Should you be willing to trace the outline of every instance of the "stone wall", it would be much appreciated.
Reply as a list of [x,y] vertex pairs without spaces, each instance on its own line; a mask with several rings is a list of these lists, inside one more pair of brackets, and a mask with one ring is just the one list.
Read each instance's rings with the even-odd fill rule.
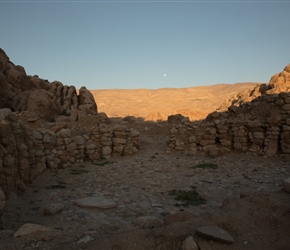
[[26,184],[30,183],[46,169],[50,169],[54,171],[60,168],[65,168],[79,162],[98,160],[104,158],[108,159],[113,156],[133,155],[139,149],[139,132],[133,129],[128,129],[125,125],[97,124],[90,130],[79,130],[69,129],[57,124],[52,124],[51,128],[40,128],[34,129],[19,120],[13,112],[9,109],[0,109],[0,215],[5,202],[5,197],[15,190],[24,190]]
[[193,154],[201,153],[216,156],[231,152],[250,152],[257,155],[264,155],[269,157],[273,157],[277,155],[290,157],[290,93],[283,92],[279,94],[261,96],[248,103],[243,103],[240,107],[234,106],[230,107],[227,112],[216,112],[212,113],[203,121],[190,122],[187,117],[177,116],[172,116],[167,119],[170,127],[170,138],[168,144],[168,151],[187,151]]

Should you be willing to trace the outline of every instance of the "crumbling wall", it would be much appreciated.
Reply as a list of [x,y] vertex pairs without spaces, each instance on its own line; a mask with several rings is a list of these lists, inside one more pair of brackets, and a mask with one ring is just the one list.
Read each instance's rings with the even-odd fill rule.
[[194,154],[201,153],[216,156],[231,152],[250,152],[257,155],[272,157],[277,155],[290,157],[290,93],[283,92],[279,94],[262,96],[257,98],[251,102],[242,104],[240,107],[234,106],[230,107],[228,111],[211,113],[205,121],[191,122],[185,117],[179,115],[169,117],[168,121],[170,128],[170,138],[168,144],[168,151],[188,151]]
[[26,185],[30,183],[46,169],[50,169],[54,171],[60,168],[66,168],[78,163],[88,160],[89,161],[97,160],[114,156],[132,155],[138,151],[139,145],[139,132],[133,129],[130,129],[123,125],[115,125],[98,123],[91,129],[83,130],[69,129],[53,123],[51,128],[38,128],[34,129],[20,121],[10,109],[0,109],[0,216],[5,203],[5,197],[15,190],[24,190]]

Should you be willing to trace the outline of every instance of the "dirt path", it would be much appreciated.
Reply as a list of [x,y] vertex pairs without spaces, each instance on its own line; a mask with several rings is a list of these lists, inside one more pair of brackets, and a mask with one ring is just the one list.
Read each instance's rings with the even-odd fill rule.
[[[3,218],[3,229],[0,233],[0,249],[179,249],[184,239],[189,235],[194,235],[201,250],[212,249],[290,249],[290,195],[282,190],[283,180],[290,176],[289,162],[279,158],[273,159],[249,156],[231,155],[215,158],[199,156],[191,156],[185,153],[167,155],[166,151],[167,129],[164,123],[146,123],[132,125],[141,132],[141,149],[134,157],[113,158],[107,161],[85,162],[68,169],[59,170],[58,173],[47,171],[41,176],[22,194],[14,195],[8,203]],[[214,224],[226,230],[236,239],[234,245],[226,245],[198,237],[195,234],[197,226]],[[207,203],[197,206],[176,206],[177,201],[168,193],[173,190],[197,191]],[[34,223],[55,229],[52,231],[13,238],[12,234],[25,223]],[[87,208],[82,204],[75,204],[84,198],[98,199],[104,208]],[[60,213],[53,215],[44,215],[44,209],[50,204],[59,204],[62,208]],[[217,168],[192,168],[201,163],[215,164]]]

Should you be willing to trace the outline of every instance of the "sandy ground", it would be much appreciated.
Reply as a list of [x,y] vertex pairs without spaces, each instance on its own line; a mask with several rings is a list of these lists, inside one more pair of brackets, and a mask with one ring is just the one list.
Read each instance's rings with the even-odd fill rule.
[[204,86],[188,88],[166,88],[153,90],[147,89],[139,89],[129,90],[119,89],[97,90],[91,90],[98,105],[99,112],[105,112],[110,117],[124,117],[130,115],[137,117],[141,117],[147,120],[157,121],[158,120],[166,120],[168,115],[177,114],[182,114],[189,117],[192,120],[196,120],[206,118],[207,114],[216,110],[224,100],[236,95],[246,89],[250,89],[258,83],[238,83],[236,84],[220,84],[209,86]]
[[[280,158],[271,159],[246,155],[231,155],[214,158],[202,156],[192,156],[186,153],[166,154],[166,145],[168,130],[166,123],[137,123],[129,125],[141,132],[141,148],[135,156],[113,158],[106,162],[85,162],[68,169],[59,170],[58,173],[47,171],[28,187],[25,193],[12,195],[7,205],[3,218],[3,229],[0,233],[0,249],[120,249],[180,249],[185,238],[192,234],[201,250],[214,249],[256,249],[261,250],[290,249],[290,194],[283,191],[283,180],[290,176],[289,162]],[[196,228],[206,225],[215,225],[227,231],[235,240],[234,244],[228,245],[201,237],[196,234]],[[177,201],[168,192],[174,189],[188,191],[194,189],[206,200],[205,204],[194,206],[176,206]],[[80,198],[96,196],[115,201],[116,206],[109,209],[98,209],[79,207],[74,202]],[[17,238],[12,236],[15,231],[25,223],[35,223],[50,227],[52,231],[33,234]],[[61,212],[55,215],[44,215],[44,208],[51,203],[62,204],[63,208]],[[217,164],[218,168],[196,169],[192,168],[201,163]]]

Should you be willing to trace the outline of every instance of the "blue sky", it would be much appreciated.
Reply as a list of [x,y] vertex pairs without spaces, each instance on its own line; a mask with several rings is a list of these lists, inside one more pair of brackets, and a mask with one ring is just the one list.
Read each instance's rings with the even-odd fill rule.
[[11,1],[0,1],[0,46],[15,64],[24,66],[28,75],[36,75],[50,81],[58,80],[67,85],[84,86],[90,89],[120,88],[127,89],[137,88],[190,87],[223,83],[232,83],[249,81],[258,82],[268,82],[273,74],[281,71],[290,61],[290,38],[289,23],[290,1],[136,1]]

